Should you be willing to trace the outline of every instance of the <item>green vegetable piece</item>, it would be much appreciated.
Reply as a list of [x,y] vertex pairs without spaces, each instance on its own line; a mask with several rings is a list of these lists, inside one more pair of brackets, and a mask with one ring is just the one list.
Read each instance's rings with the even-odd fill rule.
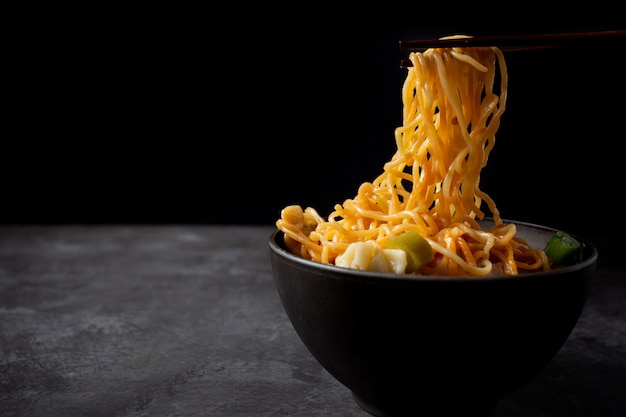
[[433,259],[434,255],[434,251],[426,239],[416,232],[408,231],[399,236],[391,239],[385,245],[385,249],[400,249],[405,251],[407,255],[407,263],[406,272],[411,273],[418,270]]
[[558,230],[551,238],[545,246],[544,251],[553,265],[571,265],[582,261],[584,245],[568,234]]

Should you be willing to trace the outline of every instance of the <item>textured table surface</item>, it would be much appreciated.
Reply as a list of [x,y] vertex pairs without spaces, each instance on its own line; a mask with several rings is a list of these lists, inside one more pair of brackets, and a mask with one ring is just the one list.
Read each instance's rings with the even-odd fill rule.
[[[77,416],[127,417],[152,416],[369,416],[353,402],[350,392],[319,366],[300,341],[283,310],[273,281],[267,242],[273,226],[162,225],[38,226],[0,226],[0,417]],[[626,413],[626,272],[615,242],[600,240],[598,269],[583,314],[567,342],[545,369],[517,391],[500,401],[491,412],[492,417],[524,416],[557,417],[623,417]]]

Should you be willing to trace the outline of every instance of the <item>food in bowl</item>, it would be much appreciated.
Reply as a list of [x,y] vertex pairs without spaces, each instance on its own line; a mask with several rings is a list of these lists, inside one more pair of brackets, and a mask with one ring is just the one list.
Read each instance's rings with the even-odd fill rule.
[[[411,62],[402,91],[404,123],[395,132],[397,150],[378,177],[361,185],[356,196],[337,205],[326,219],[313,208],[293,204],[284,208],[269,243],[273,273],[283,306],[298,335],[319,363],[352,392],[357,404],[375,416],[418,415],[473,415],[484,411],[530,378],[557,353],[576,324],[585,303],[587,286],[598,259],[595,247],[580,237],[547,227],[502,219],[494,201],[479,186],[480,172],[487,162],[507,99],[507,73],[503,53],[497,48],[439,48],[409,54]],[[484,202],[491,215],[482,210]]]
[[[442,416],[485,416],[497,402],[536,375],[560,349],[577,323],[585,303],[589,282],[593,275],[598,255],[593,245],[579,236],[573,236],[584,245],[580,260],[572,265],[516,275],[480,276],[441,276],[388,273],[339,267],[303,258],[286,247],[283,232],[278,230],[268,239],[273,273],[280,298],[289,319],[301,340],[314,357],[327,371],[352,392],[355,400],[363,409],[376,416],[433,415]],[[544,247],[558,230],[512,220],[520,237],[536,247]],[[480,226],[489,229],[495,223],[480,220]]]
[[[352,268],[421,275],[464,276],[515,275],[521,272],[550,271],[553,261],[547,257],[543,247],[533,247],[517,235],[516,224],[503,222],[493,199],[479,187],[480,174],[495,144],[495,135],[506,106],[508,80],[505,60],[501,50],[494,47],[474,47],[470,48],[432,48],[422,52],[412,52],[409,56],[411,63],[402,89],[403,123],[395,132],[397,150],[378,177],[361,185],[356,196],[336,205],[328,217],[324,219],[315,208],[291,205],[284,208],[275,225],[284,233],[286,246],[291,252],[318,262]],[[496,224],[488,230],[480,227],[479,220],[485,219],[484,202]],[[420,242],[420,250],[397,240]],[[420,238],[404,239],[405,232]]]

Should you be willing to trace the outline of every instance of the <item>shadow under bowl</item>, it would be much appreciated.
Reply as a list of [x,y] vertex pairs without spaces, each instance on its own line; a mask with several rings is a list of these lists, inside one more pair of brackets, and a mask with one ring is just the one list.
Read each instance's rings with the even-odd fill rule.
[[[275,281],[284,309],[298,336],[313,356],[330,374],[351,391],[355,400],[363,409],[376,416],[397,416],[436,411],[441,415],[461,411],[464,416],[480,414],[526,382],[552,359],[566,341],[581,315],[586,299],[589,282],[595,270],[598,254],[594,245],[575,235],[585,246],[582,263],[546,272],[527,273],[514,276],[464,277],[418,276],[352,270],[307,260],[286,251],[282,231],[276,231],[269,239],[270,256]],[[506,220],[517,225],[517,234],[535,247],[543,248],[556,229],[522,222]]]

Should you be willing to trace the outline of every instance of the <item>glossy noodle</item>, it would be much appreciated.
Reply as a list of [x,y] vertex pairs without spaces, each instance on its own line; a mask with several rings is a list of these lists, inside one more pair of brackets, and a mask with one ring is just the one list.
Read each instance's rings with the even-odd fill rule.
[[[313,208],[295,205],[285,207],[275,225],[284,232],[286,246],[290,251],[308,259],[332,265],[356,242],[374,242],[383,249],[388,241],[408,231],[416,232],[427,240],[434,254],[431,260],[412,273],[433,275],[478,276],[498,274],[515,275],[523,271],[549,270],[549,263],[543,250],[534,248],[517,236],[515,223],[503,223],[494,201],[480,189],[480,175],[488,160],[506,103],[508,82],[506,64],[501,49],[486,48],[435,48],[409,54],[411,62],[402,88],[403,124],[395,130],[396,151],[377,178],[360,186],[357,195],[337,205],[326,219]],[[496,226],[483,231],[478,221],[485,218],[485,205]]]

